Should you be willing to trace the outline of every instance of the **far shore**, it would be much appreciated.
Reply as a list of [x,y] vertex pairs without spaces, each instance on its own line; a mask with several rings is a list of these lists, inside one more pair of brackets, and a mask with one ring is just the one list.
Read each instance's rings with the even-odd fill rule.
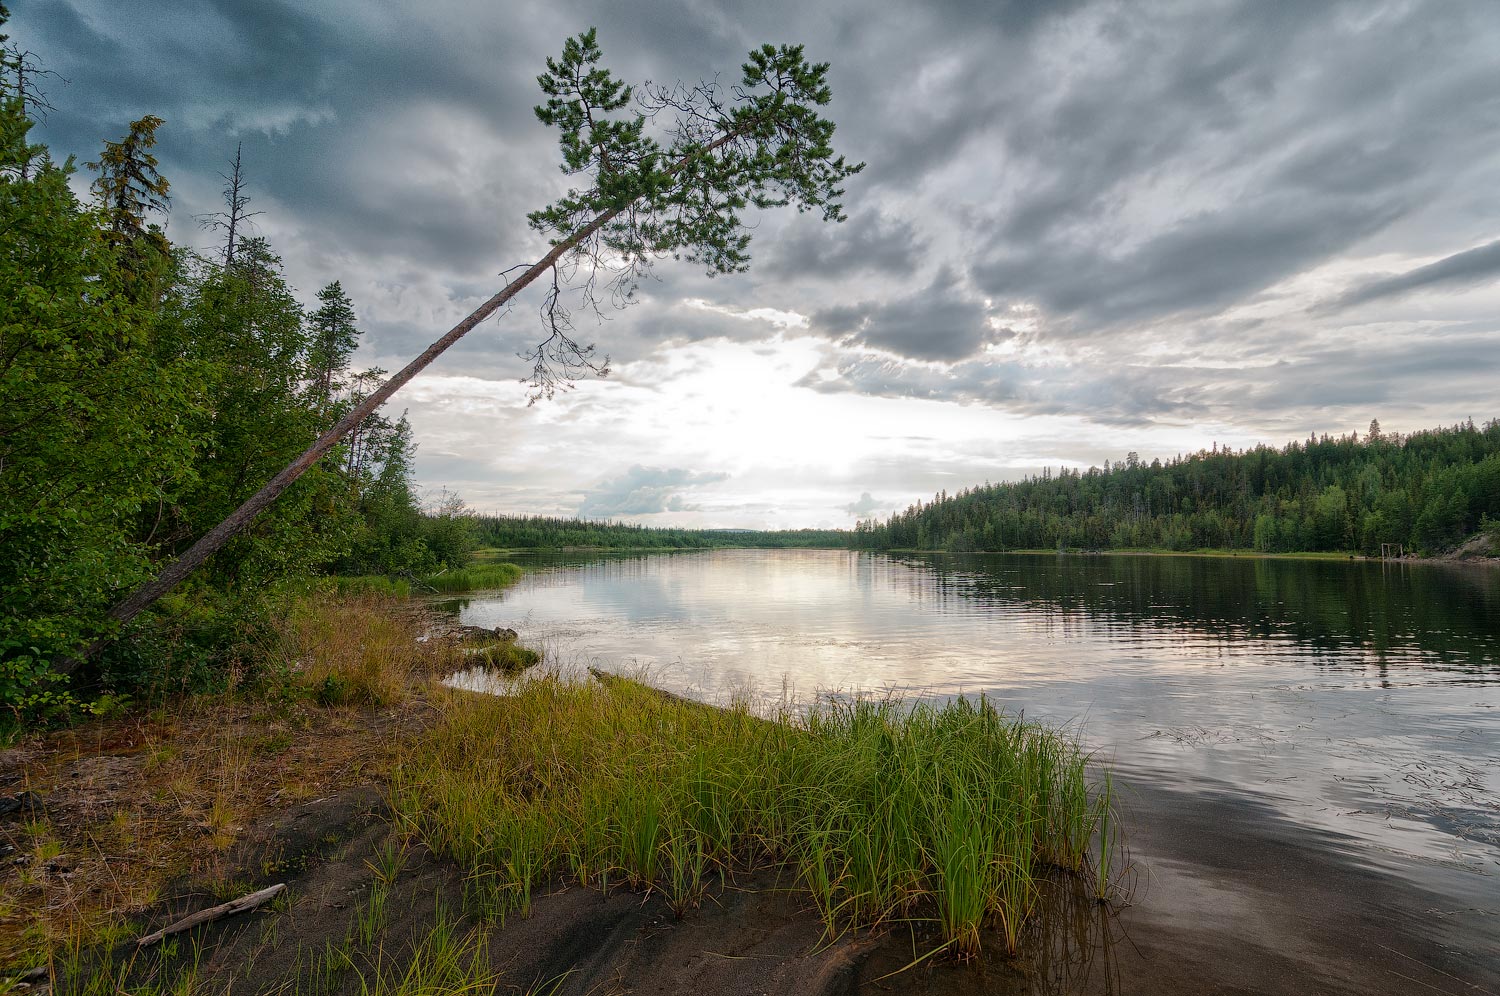
[[1142,548],[1104,549],[1066,548],[1062,550],[1029,548],[998,551],[969,551],[894,549],[877,552],[909,554],[956,554],[1048,556],[1125,556],[1152,557],[1281,560],[1335,562],[1500,566],[1500,557],[1480,556],[1461,557],[1452,555],[1432,556],[1408,556],[1397,558],[1384,558],[1345,551],[1289,552],[1267,552],[1245,549],[1203,549],[1184,551]]
[[879,550],[867,550],[844,547],[766,547],[760,546],[668,547],[654,546],[626,547],[564,546],[560,547],[500,548],[480,550],[476,556],[480,560],[502,559],[509,556],[546,554],[679,553],[733,550],[833,550],[895,554],[994,555],[1051,556],[1109,556],[1281,560],[1333,562],[1359,562],[1480,566],[1500,567],[1500,557],[1443,555],[1384,558],[1345,551],[1269,552],[1248,549],[1199,549],[1186,551],[1146,548],[1097,549],[1073,548],[1028,548],[976,551],[957,551],[941,549],[894,548]]

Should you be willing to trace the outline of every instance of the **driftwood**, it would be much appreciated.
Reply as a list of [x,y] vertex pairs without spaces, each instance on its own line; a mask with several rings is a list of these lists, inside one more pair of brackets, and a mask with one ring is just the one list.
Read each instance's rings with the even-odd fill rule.
[[137,942],[137,947],[142,948],[158,942],[169,936],[185,931],[204,923],[256,908],[268,902],[287,888],[286,883],[280,883],[217,906],[197,912],[163,929],[140,938]]

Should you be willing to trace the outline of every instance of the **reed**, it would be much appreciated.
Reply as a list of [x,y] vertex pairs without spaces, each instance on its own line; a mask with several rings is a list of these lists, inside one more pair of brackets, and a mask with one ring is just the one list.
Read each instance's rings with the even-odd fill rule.
[[380,595],[397,598],[405,598],[411,596],[411,582],[401,578],[393,578],[382,575],[359,575],[355,576],[335,575],[322,580],[316,587],[320,587],[334,594],[343,596]]
[[425,843],[479,873],[487,868],[501,877],[506,908],[524,911],[534,887],[562,875],[599,888],[623,880],[636,889],[660,891],[678,916],[699,903],[715,868],[723,878],[768,859],[788,868],[815,904],[829,935],[901,919],[935,924],[945,948],[965,957],[977,956],[990,928],[1014,951],[1037,906],[1038,878],[1056,866],[1106,879],[1090,851],[1106,820],[1107,801],[1090,790],[1083,751],[1060,733],[1004,715],[989,699],[959,698],[945,704],[823,697],[803,713],[759,718],[743,706],[721,709],[673,698],[633,682],[587,683],[546,675],[514,682],[506,696],[464,698],[401,759],[394,780],[394,804]]
[[444,593],[503,588],[515,583],[522,576],[523,570],[520,566],[509,563],[482,563],[426,577],[420,582],[425,588]]

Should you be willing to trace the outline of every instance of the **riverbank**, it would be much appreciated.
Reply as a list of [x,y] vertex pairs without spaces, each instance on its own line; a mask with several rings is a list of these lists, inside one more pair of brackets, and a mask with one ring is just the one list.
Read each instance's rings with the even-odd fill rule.
[[[546,786],[557,717],[537,713],[525,726],[535,743],[475,740],[515,705],[435,687],[451,658],[405,669],[405,692],[395,698],[361,658],[346,657],[278,700],[201,699],[38,739],[0,760],[6,795],[25,785],[36,801],[0,822],[0,831],[26,862],[0,868],[0,938],[13,940],[18,917],[44,908],[60,942],[55,966],[100,978],[128,969],[140,992],[161,992],[191,976],[193,992],[447,993],[493,991],[572,993],[634,991],[866,993],[1373,993],[1497,991],[1495,912],[1481,890],[1493,877],[1453,868],[1473,898],[1456,885],[1429,892],[1423,875],[1378,870],[1328,832],[1308,828],[1233,791],[1188,793],[1138,774],[1114,779],[1130,854],[1120,903],[1099,905],[1058,877],[1038,881],[1033,919],[1012,959],[992,921],[982,931],[983,958],[965,963],[937,956],[900,972],[942,942],[936,931],[892,917],[879,929],[841,929],[832,939],[804,880],[771,861],[721,877],[710,862],[697,909],[674,910],[671,889],[584,888],[564,876],[533,880],[529,910],[494,904],[489,918],[476,911],[476,886],[515,882],[495,860],[436,855],[418,819],[434,806],[476,802],[473,780],[420,778],[415,791],[439,793],[416,807],[389,804],[402,757],[463,709],[485,712],[449,743],[467,762],[444,767],[520,785]],[[283,882],[288,892],[266,908],[221,920],[136,956],[133,939],[200,909]],[[322,632],[355,635],[360,626],[331,617]],[[437,629],[425,623],[406,630],[412,641]],[[104,967],[77,951],[112,952]],[[25,875],[39,892],[11,891]],[[689,714],[716,711],[682,702]]]
[[[0,828],[12,858],[0,872],[0,963],[8,970],[42,969],[58,991],[222,992],[253,978],[256,991],[411,992],[397,978],[413,971],[447,980],[420,992],[454,992],[500,983],[525,991],[554,980],[657,977],[674,987],[689,980],[666,964],[626,968],[622,963],[667,928],[699,959],[763,959],[759,980],[810,992],[841,990],[859,960],[893,945],[921,961],[985,955],[1000,970],[1036,931],[1033,910],[1064,886],[1088,906],[1108,875],[1087,876],[1090,835],[1108,810],[1091,808],[1076,748],[1042,728],[1009,720],[981,702],[904,711],[890,702],[828,707],[796,722],[705,706],[620,679],[597,685],[542,678],[503,698],[466,694],[435,683],[463,660],[450,626],[407,603],[369,598],[319,604],[299,628],[298,665],[280,692],[191,698],[160,709],[29,739],[0,758],[0,780],[18,804]],[[282,885],[274,903],[139,951],[135,940],[192,912]],[[744,973],[705,991],[741,992]]]

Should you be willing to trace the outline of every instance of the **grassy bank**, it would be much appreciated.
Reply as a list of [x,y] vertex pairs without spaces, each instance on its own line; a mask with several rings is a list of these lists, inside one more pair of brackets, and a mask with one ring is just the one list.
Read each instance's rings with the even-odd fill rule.
[[[56,993],[238,992],[247,978],[288,993],[390,993],[490,991],[524,945],[512,920],[560,883],[583,882],[622,916],[641,907],[634,888],[665,912],[706,921],[742,890],[801,896],[783,915],[809,933],[794,949],[815,958],[815,936],[920,921],[927,954],[1016,948],[1042,900],[1046,877],[1064,873],[1094,893],[1107,890],[1110,868],[1091,853],[1091,842],[1111,838],[1107,793],[1090,789],[1078,747],[1054,732],[1005,717],[983,700],[937,706],[824,700],[804,714],[765,717],[678,700],[632,682],[570,682],[551,675],[517,681],[506,698],[450,691],[433,681],[468,662],[463,641],[411,600],[319,591],[291,606],[259,672],[234,689],[30,738],[0,758],[0,777],[36,799],[26,818],[0,820],[0,841],[16,859],[0,865],[0,992],[6,968],[46,967]],[[274,905],[137,954],[133,939],[186,915],[278,881],[290,888]],[[726,914],[715,928],[727,942],[745,928]],[[363,797],[361,816],[336,815],[350,793]]]
[[0,847],[9,856],[0,866],[0,967],[42,965],[71,951],[119,941],[142,932],[143,917],[167,896],[197,893],[231,899],[245,889],[231,852],[273,812],[356,785],[383,780],[411,733],[432,720],[426,689],[431,678],[456,671],[464,655],[456,639],[426,639],[430,619],[409,601],[377,595],[341,596],[326,592],[307,595],[290,607],[256,671],[225,693],[179,697],[165,705],[27,737],[0,755],[0,773],[7,794],[32,800],[22,817],[0,821]]
[[1108,794],[1089,791],[1082,752],[1055,732],[1004,717],[988,701],[961,699],[942,707],[885,702],[820,700],[806,715],[761,719],[742,708],[718,709],[680,700],[627,681],[603,685],[547,677],[520,682],[509,696],[455,700],[439,724],[402,759],[392,784],[396,808],[427,845],[468,869],[471,908],[489,917],[528,912],[535,893],[559,877],[602,889],[621,883],[662,894],[679,917],[701,902],[710,884],[769,863],[782,868],[813,901],[830,937],[848,929],[921,919],[938,927],[941,949],[977,954],[983,925],[994,923],[1013,952],[1037,899],[1039,878],[1054,868],[1096,875],[1095,889],[1106,889],[1109,866],[1090,859],[1091,840],[1110,837]]
[[503,588],[515,583],[524,573],[520,566],[510,563],[487,562],[473,564],[464,568],[426,577],[423,581],[425,587],[443,593]]
[[505,588],[517,582],[524,573],[524,568],[512,563],[497,562],[494,558],[476,555],[473,563],[463,568],[417,578],[395,578],[378,575],[348,576],[334,576],[321,580],[321,586],[326,590],[343,595],[380,595],[402,598],[415,594],[432,593],[451,593]]

